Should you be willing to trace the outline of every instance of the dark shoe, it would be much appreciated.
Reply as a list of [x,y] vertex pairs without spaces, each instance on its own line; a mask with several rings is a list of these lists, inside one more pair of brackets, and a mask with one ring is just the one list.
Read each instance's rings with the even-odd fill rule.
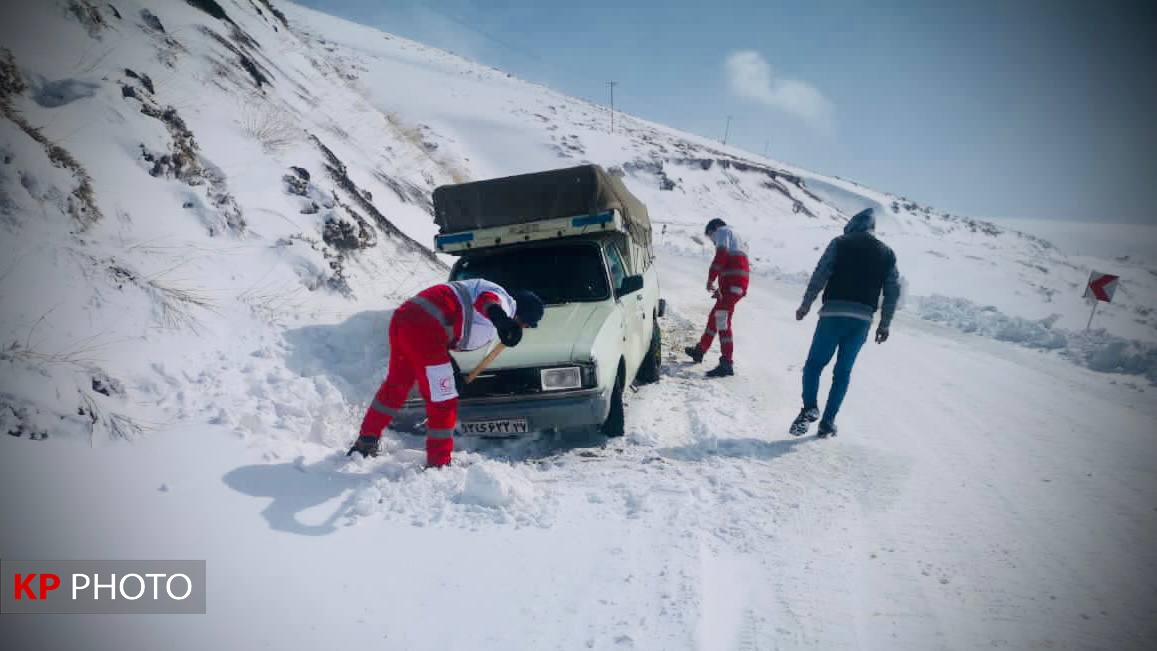
[[380,449],[380,437],[374,437],[366,435],[361,435],[355,442],[347,453],[347,457],[352,455],[355,451],[362,454],[363,458],[370,457],[374,457],[378,456]]
[[706,377],[715,378],[733,376],[734,372],[733,363],[729,360],[721,358],[718,366],[706,373]]
[[792,435],[797,437],[806,434],[811,423],[817,421],[820,415],[818,408],[812,407],[810,408],[803,408],[791,425],[789,432]]
[[705,354],[696,346],[690,346],[685,348],[685,353],[691,358],[693,363],[697,364],[701,362]]
[[824,438],[835,437],[837,434],[837,429],[835,425],[824,421],[821,421],[818,427],[817,434],[817,438]]

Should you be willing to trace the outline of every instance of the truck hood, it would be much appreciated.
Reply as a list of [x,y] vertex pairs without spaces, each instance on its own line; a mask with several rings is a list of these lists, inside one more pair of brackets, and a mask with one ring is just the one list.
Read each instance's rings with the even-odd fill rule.
[[[604,321],[614,312],[614,301],[603,301],[595,303],[571,303],[562,305],[548,306],[536,329],[524,329],[524,335],[518,346],[504,351],[489,367],[493,369],[541,366],[579,361],[589,361],[591,357],[591,347]],[[492,346],[473,351],[452,353],[463,373],[467,373],[477,365]]]

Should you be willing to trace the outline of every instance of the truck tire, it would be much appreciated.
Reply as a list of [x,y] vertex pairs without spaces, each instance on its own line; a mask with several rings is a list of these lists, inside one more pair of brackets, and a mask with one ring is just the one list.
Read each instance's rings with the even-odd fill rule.
[[655,322],[649,348],[636,374],[635,385],[641,385],[654,383],[660,381],[662,355],[661,332],[657,322]]
[[625,432],[625,416],[623,402],[623,396],[625,384],[624,372],[621,365],[610,397],[610,408],[606,420],[601,427],[602,433],[608,437],[622,437]]

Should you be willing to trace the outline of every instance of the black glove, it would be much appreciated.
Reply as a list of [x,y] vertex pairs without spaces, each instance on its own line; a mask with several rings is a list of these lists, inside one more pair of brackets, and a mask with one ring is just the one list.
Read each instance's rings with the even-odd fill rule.
[[496,304],[488,307],[486,313],[488,317],[497,330],[500,341],[507,347],[514,347],[519,343],[522,337],[522,327],[513,319],[504,312],[501,307]]
[[378,456],[380,449],[380,437],[374,437],[366,435],[361,435],[352,446],[347,453],[347,457],[352,455],[355,451],[362,454],[363,458],[370,457],[374,457]]
[[465,382],[465,377],[460,368],[455,358],[451,357],[451,364],[453,369],[456,391],[460,394],[462,393]]
[[876,332],[875,340],[877,344],[884,343],[888,339],[890,332],[889,326],[879,325]]

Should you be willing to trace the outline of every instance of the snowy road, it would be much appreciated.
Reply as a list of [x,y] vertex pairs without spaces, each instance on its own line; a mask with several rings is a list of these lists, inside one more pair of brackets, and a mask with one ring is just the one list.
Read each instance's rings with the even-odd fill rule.
[[[324,446],[188,423],[135,444],[88,449],[63,441],[2,440],[3,514],[24,528],[4,527],[0,550],[5,558],[207,558],[210,580],[207,616],[42,619],[5,617],[5,627],[51,648],[80,637],[134,647],[144,639],[173,648],[228,647],[446,649],[477,648],[573,649],[974,648],[1145,648],[1157,643],[1157,489],[1153,402],[1147,393],[1045,355],[900,318],[888,344],[865,346],[834,440],[790,439],[785,428],[798,408],[799,370],[815,320],[793,321],[799,288],[756,278],[736,317],[738,377],[712,383],[669,353],[663,382],[630,395],[627,437],[604,448],[553,441],[475,445],[448,472],[416,473],[418,441],[406,439],[380,460],[348,462]],[[665,325],[669,352],[695,337],[709,306],[700,259],[661,259],[663,286],[674,312]],[[82,478],[90,490],[81,496],[52,480],[53,472]]]
[[[1145,394],[1051,358],[900,318],[889,343],[865,346],[841,420],[842,437],[832,442],[811,442],[798,469],[779,463],[768,474],[804,483],[809,491],[806,508],[779,530],[800,533],[794,544],[772,544],[771,585],[777,586],[780,622],[805,612],[793,642],[825,648],[839,642],[881,649],[902,640],[923,648],[1044,645],[1119,648],[1137,644],[1143,631],[1153,640],[1157,552],[1142,542],[1155,540],[1153,403]],[[791,322],[801,292],[773,284],[769,291],[757,288],[742,306],[737,326],[738,350],[760,352],[741,369],[746,380],[729,388],[774,425],[765,434],[776,439],[798,407],[799,371],[815,321]],[[668,265],[663,278],[679,296],[693,295],[701,283],[700,274],[679,274],[684,265]]]

